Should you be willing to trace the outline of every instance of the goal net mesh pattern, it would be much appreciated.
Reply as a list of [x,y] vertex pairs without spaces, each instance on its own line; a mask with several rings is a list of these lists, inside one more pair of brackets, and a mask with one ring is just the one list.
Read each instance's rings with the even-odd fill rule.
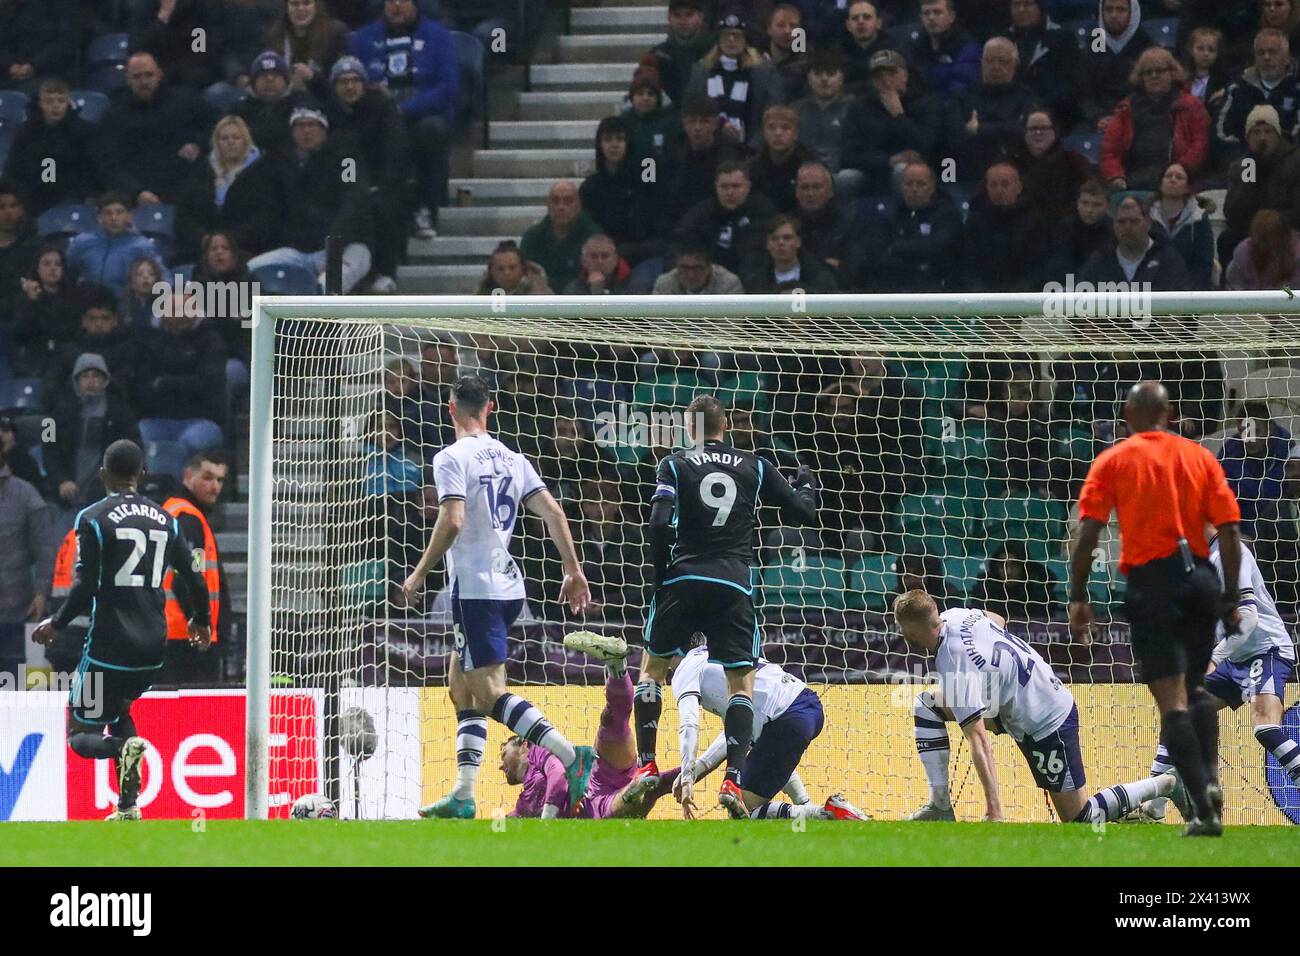
[[[437,514],[432,457],[455,438],[446,408],[447,388],[459,374],[479,374],[495,391],[492,434],[530,458],[567,514],[598,608],[578,621],[558,601],[561,566],[538,518],[518,508],[513,553],[527,582],[528,604],[513,633],[508,680],[576,744],[593,741],[603,699],[603,669],[564,652],[562,635],[580,627],[624,636],[636,674],[651,573],[644,530],[658,458],[684,443],[685,406],[696,394],[716,394],[731,410],[729,442],[762,454],[789,477],[802,460],[813,469],[821,496],[818,526],[785,528],[775,513],[762,513],[753,572],[764,656],[809,682],[824,700],[828,723],[799,768],[815,800],[838,791],[879,818],[903,818],[928,794],[913,744],[912,697],[927,685],[928,659],[907,649],[887,613],[895,593],[922,585],[946,606],[975,605],[996,611],[1050,663],[1078,700],[1089,788],[1146,777],[1156,745],[1157,714],[1144,686],[1135,682],[1113,524],[1095,554],[1089,592],[1102,624],[1090,646],[1073,641],[1065,623],[1068,547],[1080,483],[1095,455],[1125,435],[1120,410],[1127,387],[1143,378],[1160,378],[1171,388],[1179,429],[1223,457],[1245,512],[1244,529],[1288,621],[1300,600],[1293,437],[1300,412],[1300,330],[1288,316],[1056,320],[1042,316],[827,318],[800,313],[722,318],[529,318],[496,314],[485,297],[481,316],[439,318],[434,298],[421,320],[277,318],[273,388],[272,683],[326,691],[326,786],[345,816],[404,817],[447,792],[455,774],[455,717],[445,684],[454,640],[445,570],[435,568],[414,604],[404,601],[400,586],[417,561]],[[1300,822],[1300,796],[1253,737],[1243,709],[1222,718],[1223,778],[1231,823]],[[1008,819],[1049,820],[1053,816],[1009,736],[994,740]],[[517,795],[496,766],[506,730],[493,722],[479,784],[479,816],[508,811]],[[959,819],[979,819],[983,797],[958,729],[950,724],[952,792]],[[667,693],[659,738],[660,766],[676,765],[675,706]],[[1298,710],[1290,708],[1283,726],[1296,738]],[[705,714],[704,743],[721,727]],[[653,816],[679,812],[669,798]]]

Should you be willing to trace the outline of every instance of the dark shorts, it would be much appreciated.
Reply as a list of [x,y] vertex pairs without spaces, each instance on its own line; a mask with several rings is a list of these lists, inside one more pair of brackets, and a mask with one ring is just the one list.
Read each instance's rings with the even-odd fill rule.
[[1183,674],[1191,686],[1199,686],[1209,664],[1216,637],[1217,614],[1222,592],[1220,577],[1207,560],[1197,558],[1191,575],[1185,573],[1181,556],[1177,554],[1129,569],[1124,610],[1130,624],[1133,651],[1143,682]]
[[696,632],[704,632],[710,661],[726,668],[753,667],[759,657],[759,633],[752,595],[731,584],[705,580],[684,579],[662,586],[651,601],[645,629],[645,646],[653,657],[671,657],[687,653],[693,646],[693,637]]
[[1079,744],[1077,704],[1058,728],[1040,739],[1026,739],[1017,743],[1026,758],[1037,786],[1051,792],[1068,792],[1080,789],[1085,785],[1085,774]]
[[783,788],[797,767],[806,749],[821,732],[824,725],[824,712],[820,700],[812,690],[806,688],[779,717],[764,726],[748,755],[741,771],[740,782],[742,789],[756,794],[765,799],[770,799]]
[[134,701],[147,692],[157,679],[162,667],[146,670],[125,670],[104,665],[83,656],[73,680],[69,695],[70,716],[79,723],[94,728],[106,726],[110,729],[128,714]]
[[1242,662],[1221,661],[1205,681],[1206,690],[1229,705],[1234,710],[1261,694],[1272,694],[1285,702],[1285,684],[1292,679],[1295,667],[1293,662],[1283,659],[1275,649]]
[[506,661],[508,657],[508,631],[523,609],[524,600],[461,599],[453,587],[452,602],[453,630],[456,650],[462,670],[466,672]]

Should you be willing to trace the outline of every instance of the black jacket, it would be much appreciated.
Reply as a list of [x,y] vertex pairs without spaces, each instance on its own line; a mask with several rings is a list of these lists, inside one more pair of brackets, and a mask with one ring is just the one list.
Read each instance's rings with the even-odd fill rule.
[[238,174],[228,190],[223,205],[218,209],[215,199],[215,173],[209,160],[204,158],[189,180],[177,203],[176,216],[176,261],[193,262],[199,258],[203,236],[215,231],[229,232],[246,255],[253,256],[269,250],[277,228],[276,212],[279,199],[275,191],[276,186],[270,161],[263,155]]
[[[957,177],[960,182],[973,182],[979,180],[992,162],[1023,141],[1024,122],[1027,114],[1037,103],[1036,95],[1027,87],[1019,83],[994,86],[981,83],[962,91],[949,102],[946,123],[946,144],[957,160]],[[974,135],[965,128],[973,113],[977,114],[978,128]]]
[[778,212],[772,202],[760,193],[751,192],[746,202],[734,210],[725,210],[715,197],[706,200],[689,211],[681,220],[676,231],[676,237],[682,239],[690,238],[710,246],[713,251],[713,262],[739,275],[743,269],[742,263],[753,261],[765,254],[765,231],[768,220]]
[[[55,426],[54,439],[44,446],[44,463],[52,491],[65,481],[77,481],[76,467],[77,453],[87,436],[83,434],[80,415],[81,401],[74,388],[65,380],[63,389],[58,392],[52,403],[50,414]],[[141,438],[137,421],[123,396],[111,389],[106,394],[107,407],[102,422],[102,430],[97,437],[96,448],[101,453],[114,441],[126,439],[140,444]],[[87,501],[96,500],[104,494],[102,487],[96,478],[93,487],[83,489],[80,498]]]
[[222,425],[225,417],[226,384],[225,379],[226,349],[221,336],[204,322],[196,327],[176,334],[161,328],[143,330],[137,334],[139,367],[134,389],[133,407],[141,418],[154,417],[176,419],[204,418]]
[[874,95],[870,81],[869,63],[872,56],[884,50],[898,50],[898,46],[890,36],[882,29],[871,44],[864,48],[859,45],[846,30],[842,30],[839,37],[839,46],[844,68],[844,88],[847,93],[858,96]]
[[764,194],[781,212],[790,213],[796,211],[795,182],[799,168],[803,163],[817,159],[802,143],[796,142],[789,155],[779,161],[775,160],[766,146],[750,161],[749,172],[753,190]]
[[79,11],[74,0],[6,0],[0,3],[0,89],[10,85],[9,68],[16,64],[31,64],[38,78],[54,75],[68,76],[75,63],[79,40]]
[[[202,89],[222,79],[223,52],[222,43],[225,34],[226,16],[222,0],[177,0],[174,11],[166,24],[158,19],[160,0],[149,0],[142,4],[137,4],[130,37],[131,50],[144,50],[153,54],[166,75],[174,82],[196,89]],[[200,30],[205,41],[203,50],[195,50],[195,30]]]
[[212,122],[212,111],[198,94],[185,88],[164,83],[150,102],[140,101],[127,87],[117,91],[99,126],[100,172],[103,186],[134,196],[143,190],[153,191],[165,202],[175,202],[196,165],[176,155],[185,144],[195,144],[201,148],[208,144]]
[[1181,255],[1171,246],[1166,245],[1157,235],[1152,235],[1153,243],[1144,256],[1131,281],[1118,261],[1116,245],[1113,241],[1093,255],[1082,271],[1080,281],[1116,283],[1124,282],[1149,283],[1150,291],[1188,291],[1196,288]]
[[324,248],[326,236],[332,234],[342,237],[345,242],[370,242],[373,228],[368,203],[368,182],[363,165],[358,167],[357,182],[345,183],[340,173],[345,155],[334,143],[328,142],[318,150],[301,158],[294,150],[271,159],[270,178],[277,202],[275,235],[271,247],[286,246],[305,252],[315,252]]
[[801,249],[799,255],[800,277],[797,281],[777,283],[773,265],[769,255],[764,255],[761,260],[751,263],[741,277],[746,294],[772,294],[790,291],[797,288],[808,294],[834,293],[840,291],[833,272],[820,258]]
[[1034,290],[1039,257],[1047,242],[1047,235],[1033,209],[1023,202],[1010,206],[995,206],[985,200],[975,202],[965,225],[962,261],[963,288],[978,292],[1025,292]]
[[667,190],[660,193],[668,223],[676,223],[692,207],[714,196],[714,183],[717,166],[728,160],[740,161],[746,159],[746,151],[737,144],[716,141],[708,150],[692,150],[685,144],[675,155],[671,163]]
[[1053,281],[1065,283],[1068,276],[1073,275],[1077,282],[1085,266],[1095,253],[1106,248],[1113,240],[1113,224],[1109,216],[1103,217],[1098,223],[1091,225],[1084,223],[1076,213],[1058,225],[1053,232],[1050,243],[1050,256],[1039,272],[1040,284]]
[[135,334],[120,325],[104,336],[89,336],[81,332],[70,341],[60,344],[53,350],[46,372],[47,394],[54,395],[65,388],[70,380],[77,358],[84,353],[98,354],[105,359],[111,378],[109,392],[118,391],[129,396],[136,374],[146,374],[145,367],[138,365],[138,348]]
[[366,166],[372,185],[389,190],[400,190],[411,180],[413,173],[410,145],[401,112],[396,103],[381,90],[370,88],[354,106],[348,106],[336,97],[330,97],[325,108],[331,139],[337,141],[347,154],[360,157]]
[[937,194],[928,207],[914,211],[901,201],[895,201],[877,226],[879,255],[866,263],[865,282],[874,292],[937,292],[949,287],[957,272],[957,256],[961,246],[962,224],[960,213],[952,202],[941,194]]
[[[28,214],[34,218],[45,210],[64,203],[81,203],[98,192],[100,188],[94,150],[95,126],[84,120],[71,108],[59,123],[48,126],[34,101],[27,120],[17,132],[4,169],[4,178],[12,181],[23,190]],[[52,182],[47,175],[47,160],[52,160],[54,173]]]
[[908,150],[915,150],[928,160],[932,159],[942,142],[943,114],[937,99],[927,94],[919,94],[910,90],[901,100],[904,112],[897,118],[888,112],[874,93],[862,96],[846,115],[841,151],[841,167],[861,170],[867,177],[862,189],[865,194],[887,195],[891,190],[890,156]]
[[855,215],[851,210],[841,205],[837,198],[833,198],[820,210],[813,213],[797,206],[793,213],[800,219],[802,250],[823,260],[834,259],[840,262],[840,269],[852,258],[850,246],[861,244],[853,233]]
[[1099,119],[1112,113],[1119,102],[1134,91],[1129,79],[1134,64],[1141,53],[1154,44],[1143,28],[1139,28],[1118,53],[1111,53],[1108,47],[1103,53],[1092,53],[1089,49],[1082,57],[1085,81],[1083,87],[1084,92],[1083,109],[1084,118],[1091,126]]
[[1080,51],[1073,32],[1063,29],[1047,17],[1039,28],[1023,29],[1011,25],[1006,35],[1016,44],[1020,57],[1017,75],[1019,81],[1032,90],[1040,101],[1051,107],[1061,129],[1072,129],[1082,115],[1079,92],[1083,83],[1083,76]]
[[651,185],[641,181],[638,165],[627,159],[612,174],[598,161],[597,170],[584,179],[579,189],[581,204],[606,234],[615,240],[620,254],[634,264],[655,253],[649,251],[658,235],[659,215],[653,200],[655,194]]
[[264,155],[276,155],[292,148],[290,117],[296,107],[311,105],[314,109],[317,105],[303,94],[290,92],[279,99],[267,101],[250,95],[236,103],[228,110],[229,114],[243,119],[249,128],[254,143]]

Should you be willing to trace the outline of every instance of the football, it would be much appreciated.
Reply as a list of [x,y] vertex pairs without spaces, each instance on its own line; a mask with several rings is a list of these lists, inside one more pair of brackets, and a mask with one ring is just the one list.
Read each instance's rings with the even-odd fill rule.
[[291,808],[291,817],[298,820],[319,819],[336,819],[337,813],[333,803],[323,795],[317,794],[305,794],[296,799]]

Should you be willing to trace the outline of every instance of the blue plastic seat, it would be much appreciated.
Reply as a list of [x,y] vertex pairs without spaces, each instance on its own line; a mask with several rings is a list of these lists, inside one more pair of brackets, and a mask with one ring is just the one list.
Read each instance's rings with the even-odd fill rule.
[[156,238],[161,238],[169,241],[174,238],[175,207],[167,204],[145,204],[137,207],[133,213],[133,219],[136,230],[144,235]]
[[97,221],[97,213],[93,206],[78,204],[64,204],[47,210],[38,217],[37,228],[39,237],[44,240],[73,236],[93,229]]
[[168,475],[181,480],[188,453],[186,447],[179,442],[165,441],[145,442],[146,468],[151,475]]
[[92,41],[87,49],[85,57],[85,66],[90,70],[110,64],[125,64],[129,56],[129,35],[125,33],[114,33],[101,36]]
[[1096,131],[1083,134],[1072,134],[1063,140],[1064,147],[1083,156],[1094,166],[1099,166],[1102,135]]
[[1167,50],[1174,50],[1177,44],[1179,24],[1179,19],[1175,17],[1143,20],[1142,28],[1155,43]]
[[26,119],[30,101],[26,94],[19,91],[0,90],[0,120],[7,120],[20,124]]
[[318,277],[310,271],[293,265],[265,265],[252,271],[259,285],[261,294],[268,295],[299,295],[320,293]]
[[1082,49],[1087,49],[1091,38],[1092,31],[1099,26],[1098,18],[1070,20],[1061,24],[1062,28],[1074,36],[1078,45]]
[[92,123],[99,123],[109,106],[109,98],[105,93],[94,90],[74,90],[71,95],[71,99],[77,110],[79,116],[86,121]]
[[204,91],[204,98],[208,105],[221,114],[228,113],[235,104],[247,98],[247,92],[227,84],[215,84]]
[[124,63],[106,63],[87,72],[87,77],[85,83],[87,89],[107,95],[125,86],[126,80]]
[[0,409],[11,409],[40,410],[42,406],[42,383],[40,379],[34,378],[16,378],[0,384]]

